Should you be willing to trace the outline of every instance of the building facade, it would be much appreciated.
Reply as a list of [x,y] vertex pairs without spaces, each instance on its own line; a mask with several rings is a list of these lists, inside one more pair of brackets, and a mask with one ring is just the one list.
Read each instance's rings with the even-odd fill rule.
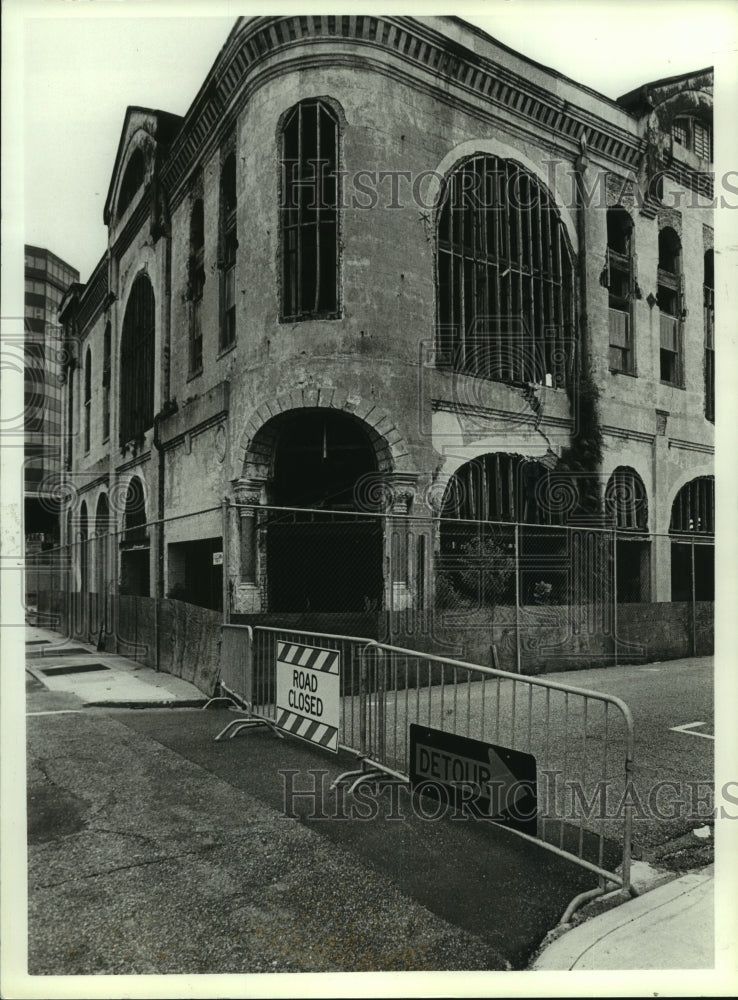
[[25,292],[24,301],[25,359],[24,398],[25,407],[24,490],[24,530],[26,551],[33,553],[60,543],[59,511],[55,508],[54,489],[49,487],[61,470],[62,430],[62,411],[63,332],[58,320],[58,310],[68,286],[79,279],[79,273],[68,264],[46,249],[30,245],[25,245]]
[[[185,117],[144,108],[128,108],[106,200],[107,249],[85,287],[72,286],[61,308],[71,357],[64,389],[65,468],[75,491],[65,523],[65,541],[80,546],[74,588],[180,600],[238,615],[319,611],[431,610],[438,604],[443,557],[464,561],[482,551],[504,563],[515,524],[514,555],[533,558],[534,571],[517,576],[516,606],[535,605],[557,587],[535,559],[572,546],[536,529],[578,525],[610,532],[618,602],[644,606],[712,600],[714,373],[711,70],[650,83],[614,102],[524,57],[457,18],[349,16],[239,18]],[[479,532],[479,523],[502,525],[494,541]],[[567,592],[557,603],[582,604],[586,598]],[[443,585],[464,590],[457,574]]]

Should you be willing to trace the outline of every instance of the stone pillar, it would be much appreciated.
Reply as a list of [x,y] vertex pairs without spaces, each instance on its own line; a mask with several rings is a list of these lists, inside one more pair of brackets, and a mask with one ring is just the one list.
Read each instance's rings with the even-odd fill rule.
[[663,502],[669,480],[669,454],[667,424],[669,415],[667,411],[656,410],[656,435],[653,442],[653,474],[654,492],[650,516],[650,529],[653,534],[651,565],[651,602],[669,602],[671,598],[671,543],[668,533],[670,511],[665,512],[665,517],[660,517],[663,510]]
[[241,479],[235,485],[235,502],[238,506],[239,540],[239,568],[234,595],[235,611],[239,613],[255,612],[261,610],[261,598],[258,577],[258,563],[256,547],[256,508],[262,504],[263,482],[256,480],[247,480]]
[[409,519],[417,493],[417,474],[395,474],[389,477],[391,508],[388,524],[389,563],[391,576],[389,597],[391,610],[395,612],[407,610],[415,606],[415,598],[412,567],[415,563],[409,549],[409,538],[414,536],[412,529],[412,521]]

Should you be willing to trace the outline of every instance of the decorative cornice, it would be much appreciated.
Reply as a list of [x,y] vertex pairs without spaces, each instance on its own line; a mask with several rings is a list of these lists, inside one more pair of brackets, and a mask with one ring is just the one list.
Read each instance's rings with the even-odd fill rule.
[[652,444],[656,436],[655,434],[607,425],[602,425],[601,429],[603,433],[609,436],[625,440],[634,440]]
[[668,447],[683,450],[698,452],[711,455],[714,455],[714,446],[689,441],[681,439],[670,438],[668,442]]
[[[638,169],[645,143],[637,136],[635,122],[633,133],[552,93],[491,59],[476,53],[441,33],[410,17],[330,16],[255,17],[237,26],[187,115],[165,163],[162,176],[174,206],[181,196],[177,189],[216,132],[229,128],[255,85],[256,68],[268,58],[311,43],[321,45],[347,43],[364,48],[367,65],[396,75],[400,67],[386,63],[387,51],[412,68],[412,74],[399,74],[410,83],[417,82],[418,69],[432,75],[434,96],[449,103],[473,105],[473,114],[484,117],[485,107],[492,120],[503,110],[534,127],[536,133],[577,143],[585,138],[588,151],[630,170]],[[325,55],[321,61],[335,61],[340,53]],[[372,56],[382,51],[382,57],[375,61]],[[449,84],[455,87],[453,95],[448,93]]]
[[151,456],[151,452],[149,450],[128,461],[116,466],[115,469],[116,473],[123,473],[144,464],[150,460]]
[[491,418],[518,424],[525,423],[535,427],[543,428],[548,427],[559,427],[571,430],[573,426],[572,419],[545,415],[542,421],[537,424],[537,418],[533,411],[512,411],[508,409],[486,407],[479,405],[468,404],[455,400],[432,399],[431,406],[433,412],[446,412],[459,413],[466,416]]

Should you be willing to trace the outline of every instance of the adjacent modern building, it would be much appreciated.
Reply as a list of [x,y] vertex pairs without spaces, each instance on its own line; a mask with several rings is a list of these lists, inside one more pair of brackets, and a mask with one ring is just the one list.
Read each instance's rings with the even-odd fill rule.
[[[510,49],[456,17],[293,16],[238,19],[186,116],[128,107],[105,201],[106,250],[86,285],[73,285],[61,306],[69,354],[63,391],[64,467],[76,490],[63,530],[78,556],[74,590],[179,600],[236,615],[411,612],[420,617],[449,604],[478,615],[515,604],[518,637],[523,609],[581,606],[595,586],[597,556],[582,549],[579,593],[571,589],[572,530],[604,532],[621,628],[677,634],[689,601],[708,615],[712,591],[714,384],[712,70],[652,82],[614,101]],[[463,606],[481,558],[476,607]]]
[[62,425],[62,384],[64,339],[57,312],[69,284],[79,280],[79,272],[45,248],[25,245],[25,361],[24,394],[25,437],[24,490],[24,527],[26,551],[31,553],[52,547],[60,542],[59,511],[55,506],[56,492],[51,481],[61,471]]

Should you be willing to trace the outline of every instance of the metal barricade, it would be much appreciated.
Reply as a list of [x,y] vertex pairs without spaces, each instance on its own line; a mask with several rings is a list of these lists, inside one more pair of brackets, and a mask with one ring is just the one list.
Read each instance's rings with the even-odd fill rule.
[[[534,676],[520,675],[385,644],[376,644],[364,650],[364,668],[366,736],[362,744],[365,766],[406,778],[410,772],[409,725],[416,724],[531,754],[536,758],[539,809],[537,837],[515,832],[575,861],[626,890],[630,889],[630,872],[633,808],[629,795],[634,753],[633,720],[628,706],[618,697]],[[616,849],[622,874],[614,873],[613,854]],[[607,809],[616,802],[618,807],[611,816]]]
[[340,656],[340,711],[338,733],[338,744],[341,749],[363,755],[365,739],[364,686],[361,672],[365,669],[363,654],[367,648],[376,646],[376,641],[365,637],[334,635],[287,628],[257,626],[253,628],[254,708],[260,716],[276,720],[276,681],[275,668],[278,642],[285,642],[339,651]]
[[[233,697],[248,717],[230,724],[217,739],[253,725],[267,725],[280,735],[277,725],[277,656],[280,642],[340,652],[340,702],[338,746],[358,757],[362,768],[342,773],[332,785],[349,782],[349,792],[363,781],[387,777],[408,781],[410,773],[410,726],[414,724],[534,756],[537,765],[537,835],[510,827],[511,831],[599,875],[601,887],[608,881],[629,892],[633,809],[630,793],[634,746],[633,720],[627,705],[618,697],[535,676],[522,675],[381,643],[371,639],[264,626],[223,626],[220,689]],[[622,807],[611,816],[607,805],[616,800]]]

